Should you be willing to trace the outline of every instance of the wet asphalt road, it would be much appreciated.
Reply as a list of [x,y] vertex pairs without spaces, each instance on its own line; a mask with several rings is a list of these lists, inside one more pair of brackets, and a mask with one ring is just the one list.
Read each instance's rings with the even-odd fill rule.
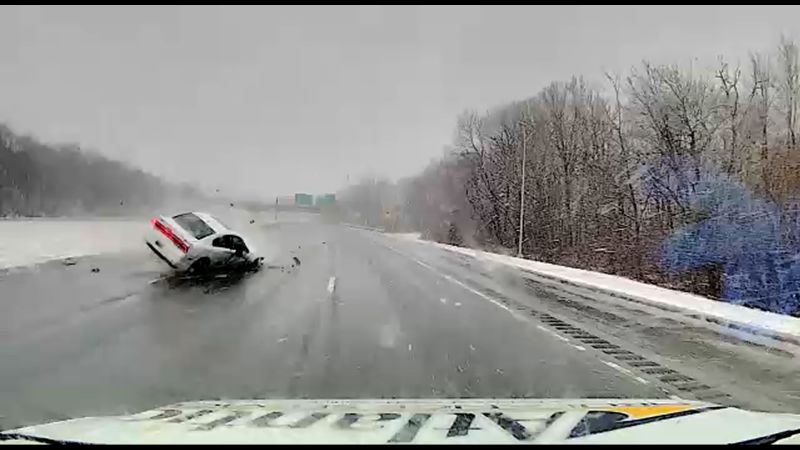
[[[184,400],[267,398],[422,398],[462,397],[611,398],[659,398],[676,393],[656,380],[616,365],[603,353],[584,346],[491,297],[499,291],[547,309],[547,291],[520,297],[519,275],[500,274],[491,278],[491,287],[482,291],[487,276],[448,251],[339,225],[316,223],[286,223],[258,228],[259,241],[269,243],[270,268],[241,277],[198,282],[167,277],[164,265],[144,248],[142,252],[80,258],[71,267],[55,261],[28,268],[0,272],[0,429],[81,416],[129,413]],[[291,267],[295,256],[302,264]]]

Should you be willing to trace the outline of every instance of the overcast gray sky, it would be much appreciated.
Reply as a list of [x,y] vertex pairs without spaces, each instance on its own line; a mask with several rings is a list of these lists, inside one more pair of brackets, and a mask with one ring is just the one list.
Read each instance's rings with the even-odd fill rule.
[[600,83],[603,70],[621,71],[645,58],[657,62],[687,62],[693,57],[711,64],[717,54],[744,58],[749,50],[772,49],[782,32],[800,38],[800,8],[719,6],[613,7],[367,7],[166,7],[0,7],[0,121],[49,141],[73,141],[179,181],[203,181],[205,187],[221,186],[225,191],[250,195],[337,190],[350,174],[353,180],[367,172],[399,177],[418,171],[451,140],[457,114],[465,108],[486,109],[534,94],[548,82],[580,73]]

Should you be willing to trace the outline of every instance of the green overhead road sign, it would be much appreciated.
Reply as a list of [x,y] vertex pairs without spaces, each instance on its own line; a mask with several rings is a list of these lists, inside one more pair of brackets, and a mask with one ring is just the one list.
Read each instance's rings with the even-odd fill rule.
[[313,206],[313,196],[309,194],[301,193],[295,193],[295,205],[300,206]]
[[317,195],[315,202],[315,206],[329,206],[335,204],[335,194],[329,194]]

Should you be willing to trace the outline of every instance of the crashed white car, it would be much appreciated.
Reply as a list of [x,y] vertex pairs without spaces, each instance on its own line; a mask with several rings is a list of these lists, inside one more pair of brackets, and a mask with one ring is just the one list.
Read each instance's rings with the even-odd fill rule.
[[201,274],[214,269],[258,268],[264,260],[257,255],[255,250],[242,235],[232,230],[212,215],[201,212],[186,212],[169,217],[161,216],[152,219],[144,238],[147,245],[159,258],[177,271]]

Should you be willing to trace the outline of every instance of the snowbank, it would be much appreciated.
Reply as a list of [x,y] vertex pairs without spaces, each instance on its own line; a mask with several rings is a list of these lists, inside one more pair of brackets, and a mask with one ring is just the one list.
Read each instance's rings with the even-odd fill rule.
[[472,257],[483,261],[515,267],[541,275],[554,278],[579,286],[616,294],[621,297],[670,308],[692,312],[708,320],[722,324],[749,328],[760,333],[768,333],[774,337],[796,343],[800,343],[800,318],[771,313],[713,300],[700,296],[644,283],[617,276],[551,264],[428,241],[419,240],[413,235],[389,235],[406,240],[414,240]]
[[73,221],[58,219],[53,220],[41,219],[26,220],[0,220],[0,268],[5,268],[35,264],[54,259],[121,251],[142,250],[141,238],[148,221],[110,220],[87,220]]

